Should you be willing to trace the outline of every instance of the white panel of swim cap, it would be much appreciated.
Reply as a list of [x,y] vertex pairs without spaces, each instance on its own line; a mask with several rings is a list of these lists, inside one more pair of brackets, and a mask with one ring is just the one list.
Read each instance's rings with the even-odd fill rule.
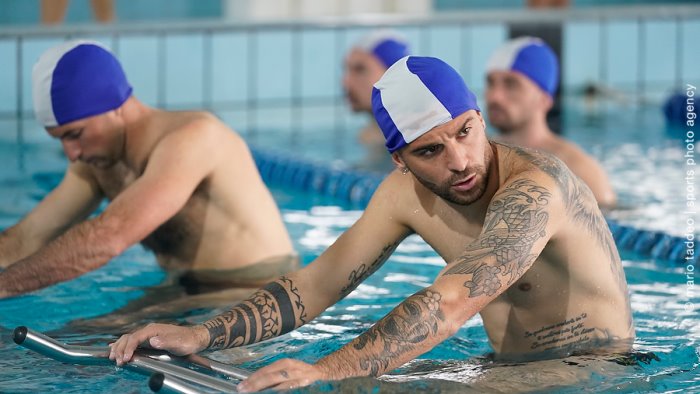
[[33,68],[32,74],[33,86],[32,90],[34,110],[38,121],[46,127],[52,127],[58,125],[53,109],[52,104],[51,91],[53,74],[57,64],[63,55],[79,45],[86,44],[96,45],[104,48],[104,46],[97,42],[85,40],[72,40],[56,46],[43,53]]
[[[423,83],[418,76],[410,72],[407,65],[408,56],[396,62],[375,86],[380,90],[382,103],[406,142],[410,143],[431,129],[452,120],[451,114]],[[384,87],[390,87],[390,89],[383,90]]]
[[523,47],[533,44],[541,44],[542,42],[540,39],[532,37],[520,37],[505,44],[497,50],[494,53],[490,58],[487,64],[487,72],[494,71],[507,71],[511,70],[513,64],[518,54]]
[[393,40],[397,42],[403,43],[407,42],[404,36],[393,30],[387,29],[377,29],[368,34],[364,36],[359,40],[355,46],[359,48],[368,52],[372,52],[377,46],[387,40]]

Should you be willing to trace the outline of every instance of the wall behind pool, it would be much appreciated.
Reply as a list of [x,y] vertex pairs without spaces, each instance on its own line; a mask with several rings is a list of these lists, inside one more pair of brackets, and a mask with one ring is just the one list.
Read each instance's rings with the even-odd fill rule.
[[[329,143],[335,157],[342,156],[343,146],[356,143],[350,130],[360,127],[366,118],[349,112],[344,103],[341,85],[343,55],[356,40],[371,29],[371,25],[333,24],[258,25],[212,24],[202,23],[202,28],[181,28],[175,23],[150,24],[133,27],[128,24],[92,28],[83,26],[74,30],[69,26],[39,34],[32,28],[17,33],[10,29],[0,29],[0,58],[2,62],[0,79],[0,141],[30,143],[47,141],[48,137],[33,120],[30,73],[31,67],[41,52],[69,36],[94,38],[111,46],[121,59],[137,96],[148,104],[164,108],[210,108],[254,142],[280,141],[279,136],[286,136],[289,147],[297,148],[301,145],[299,136],[303,130],[328,130],[317,143]],[[695,13],[660,13],[637,18],[624,17],[627,10],[614,14],[565,19],[562,25],[562,90],[566,93],[578,93],[589,83],[598,83],[634,97],[643,97],[657,109],[664,95],[685,82],[700,81],[700,45],[696,39],[700,34],[700,13],[695,6]],[[508,23],[480,18],[480,13],[471,12],[462,20],[457,18],[445,23],[432,23],[431,19],[403,24],[389,21],[412,42],[413,53],[441,57],[458,69],[472,89],[481,95],[484,85],[483,69],[490,53],[508,38]],[[504,11],[497,18],[519,17],[517,12]],[[21,138],[15,133],[5,131],[22,129]],[[277,134],[268,134],[263,131],[275,130]]]
[[[145,1],[123,0],[114,0],[116,16],[119,21],[153,21],[195,19],[200,18],[220,18],[226,16],[226,6],[227,0],[151,0]],[[39,0],[2,0],[3,11],[0,15],[0,25],[19,25],[36,24],[39,20]],[[526,7],[527,0],[432,0],[432,8],[437,11],[493,9],[522,9]],[[584,7],[616,5],[666,4],[670,3],[685,4],[697,3],[697,0],[675,0],[671,1],[657,0],[579,0],[570,0],[570,6],[575,8]],[[66,22],[71,23],[90,22],[92,18],[90,7],[90,0],[70,0],[66,16]]]

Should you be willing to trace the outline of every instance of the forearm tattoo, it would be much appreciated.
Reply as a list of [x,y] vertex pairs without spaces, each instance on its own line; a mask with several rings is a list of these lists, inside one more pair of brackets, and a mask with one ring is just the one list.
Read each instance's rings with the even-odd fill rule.
[[469,245],[464,253],[444,275],[473,275],[463,285],[469,289],[469,297],[484,295],[491,296],[506,288],[520,277],[531,265],[538,255],[532,250],[538,240],[545,237],[549,215],[546,210],[551,194],[548,190],[529,179],[519,179],[509,185],[496,196],[489,206],[481,236]]
[[256,292],[248,299],[242,302],[230,310],[204,323],[209,332],[210,340],[208,348],[220,349],[245,345],[272,338],[290,331],[308,322],[305,309],[297,288],[289,278],[282,277],[276,281],[270,283]]
[[400,242],[400,240],[384,247],[379,255],[371,264],[367,265],[363,263],[356,269],[352,271],[348,278],[349,282],[346,286],[341,289],[340,297],[341,299],[345,297],[350,293],[362,282],[368,277],[378,270],[394,251]]
[[429,349],[423,342],[436,335],[445,318],[440,308],[441,294],[437,292],[428,290],[423,290],[408,298],[369,330],[349,344],[353,349],[363,352],[358,359],[359,367],[371,376],[379,376],[391,368],[403,364],[401,357],[406,354],[415,350],[425,351]]

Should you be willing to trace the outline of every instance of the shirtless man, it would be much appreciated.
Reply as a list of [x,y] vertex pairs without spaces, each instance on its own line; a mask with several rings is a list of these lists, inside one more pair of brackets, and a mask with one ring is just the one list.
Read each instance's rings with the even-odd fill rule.
[[508,143],[551,153],[561,160],[579,177],[587,184],[602,207],[612,207],[615,203],[616,197],[603,169],[597,161],[574,144],[558,136],[548,128],[546,116],[553,104],[553,97],[558,85],[559,68],[556,56],[549,46],[539,39],[531,37],[521,37],[508,42],[494,52],[487,65],[487,86],[485,94],[489,122],[502,134],[501,140]]
[[[346,95],[347,100],[353,112],[371,114],[372,110],[371,98],[373,86],[393,63],[410,54],[406,40],[397,33],[390,30],[382,29],[373,31],[363,37],[354,45],[345,58],[345,68],[342,82]],[[361,144],[365,146],[367,152],[362,165],[367,169],[384,171],[388,172],[394,168],[392,161],[384,148],[384,140],[382,134],[373,118],[361,131],[358,138]]]
[[245,345],[277,336],[307,323],[350,292],[383,264],[403,239],[416,232],[448,263],[430,286],[409,297],[365,333],[313,365],[294,360],[282,360],[260,369],[238,387],[245,392],[266,388],[287,389],[316,381],[382,375],[426,352],[455,333],[478,312],[497,358],[524,360],[592,352],[628,352],[635,335],[624,272],[611,234],[590,190],[554,156],[489,142],[476,100],[456,71],[439,59],[409,56],[396,62],[376,84],[373,94],[374,112],[398,168],[379,186],[362,217],[319,257],[300,271],[281,277],[229,311],[197,326],[186,327],[152,324],[122,337],[112,345],[110,357],[121,364],[129,361],[139,343],[181,354]]
[[[189,272],[194,279],[213,284],[260,286],[298,266],[291,243],[273,198],[262,182],[245,142],[211,114],[200,112],[168,112],[146,106],[135,97],[117,59],[99,44],[85,41],[69,41],[50,49],[41,56],[33,71],[34,105],[37,117],[52,137],[59,139],[70,162],[62,182],[17,224],[0,234],[0,267],[8,267],[0,275],[0,298],[15,296],[74,278],[100,267],[139,241],[153,251],[164,268]],[[98,215],[87,219],[105,197],[112,202]]]

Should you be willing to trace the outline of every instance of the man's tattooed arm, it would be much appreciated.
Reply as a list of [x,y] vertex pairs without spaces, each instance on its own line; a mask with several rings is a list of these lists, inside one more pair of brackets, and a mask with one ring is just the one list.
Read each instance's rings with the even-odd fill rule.
[[549,190],[528,179],[520,179],[511,183],[498,193],[489,206],[482,232],[478,239],[468,245],[464,253],[444,271],[443,275],[467,275],[463,286],[469,289],[468,297],[476,297],[482,295],[493,296],[501,293],[524,274],[535,261],[547,240],[547,227],[550,220],[549,205],[552,195]]
[[345,297],[357,287],[361,283],[379,269],[382,265],[391,255],[401,241],[401,240],[396,241],[396,242],[389,244],[384,247],[379,255],[371,264],[367,265],[363,263],[357,268],[351,272],[348,278],[348,284],[341,289],[340,296],[341,299]]
[[338,351],[320,360],[317,364],[333,379],[337,379],[358,376],[379,376],[397,367],[427,351],[447,338],[452,334],[441,309],[441,293],[425,289],[408,298],[366,332],[355,339]]
[[357,376],[379,376],[398,367],[429,350],[455,333],[464,323],[526,272],[539,254],[548,239],[548,233],[552,228],[550,221],[552,194],[549,189],[530,179],[520,179],[510,183],[495,195],[488,209],[483,230],[478,239],[468,245],[463,255],[447,267],[432,286],[413,295],[407,299],[365,333],[338,351],[320,360],[317,365],[333,379]]
[[235,306],[230,310],[202,324],[208,331],[210,340],[208,345],[209,349],[220,349],[246,345],[279,336],[307,323],[306,309],[295,283],[287,277],[284,276],[254,293],[251,297]]

